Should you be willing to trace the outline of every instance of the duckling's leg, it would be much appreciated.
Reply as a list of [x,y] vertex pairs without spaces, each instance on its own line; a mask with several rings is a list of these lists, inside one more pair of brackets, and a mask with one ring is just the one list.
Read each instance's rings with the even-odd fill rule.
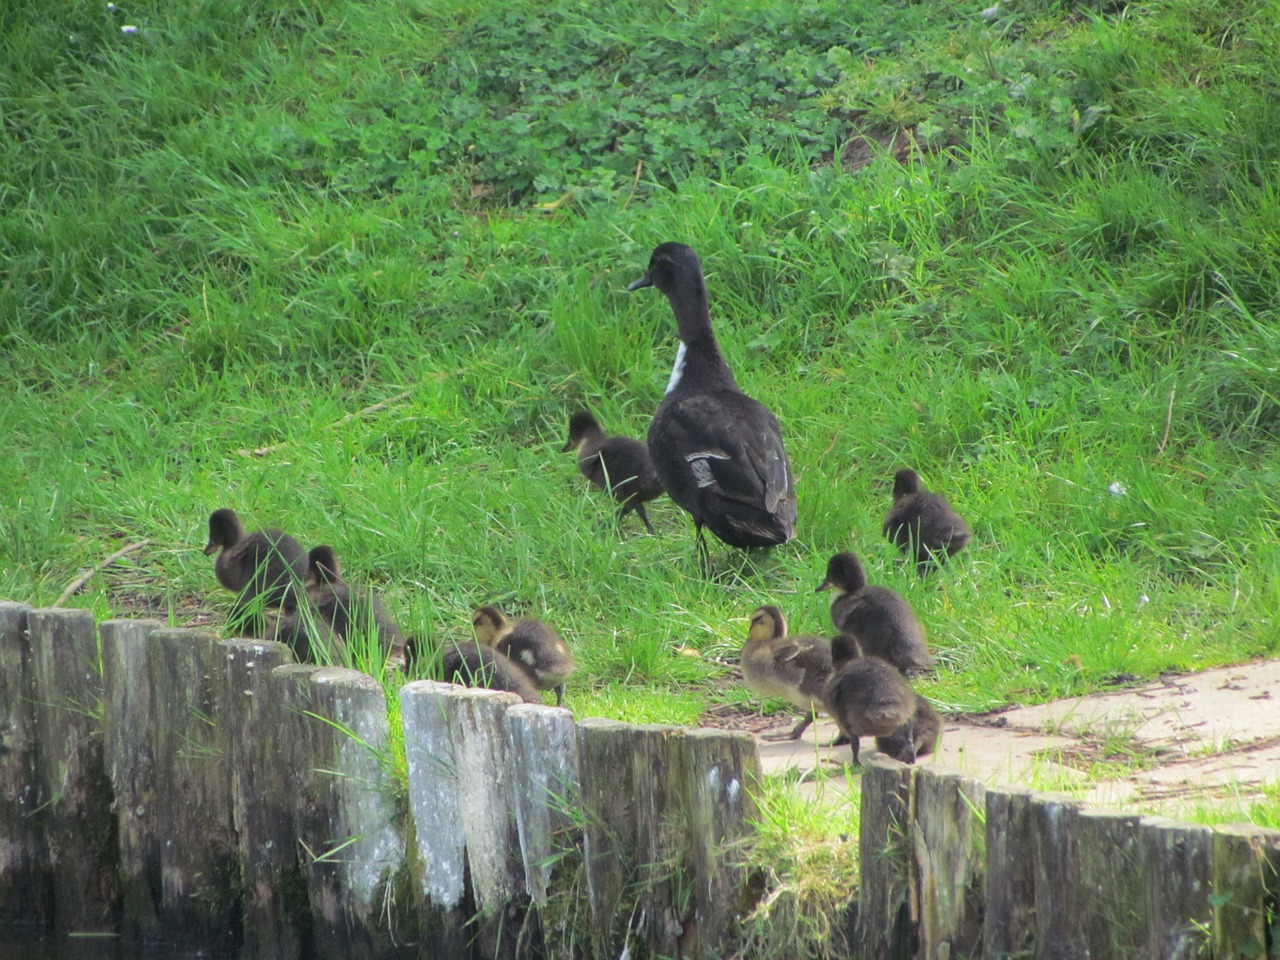
[[564,694],[565,685],[562,683],[554,687],[554,691],[556,695],[556,706],[562,706]]
[[813,715],[809,714],[801,719],[797,725],[788,733],[762,735],[761,739],[772,742],[791,740],[796,740],[800,738],[805,730],[813,723]]
[[649,534],[653,535],[655,532],[654,528],[647,516],[643,503],[636,503],[633,509],[644,523]]
[[859,751],[860,737],[851,737],[850,739],[852,752],[852,760],[854,765],[860,765]]

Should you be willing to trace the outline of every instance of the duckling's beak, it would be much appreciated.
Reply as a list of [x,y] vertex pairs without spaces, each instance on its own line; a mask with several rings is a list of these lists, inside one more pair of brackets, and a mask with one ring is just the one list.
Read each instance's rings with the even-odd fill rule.
[[639,279],[635,281],[626,288],[627,292],[633,292],[637,290],[653,286],[652,280],[647,272],[646,274]]
[[825,579],[817,588],[816,586],[815,592],[819,592],[824,591],[829,589],[832,585],[829,579]]
[[219,545],[211,541],[204,547],[203,552],[204,555],[211,555],[215,553],[219,550]]
[[560,452],[569,452],[575,449],[575,445],[571,438],[565,444],[562,448]]

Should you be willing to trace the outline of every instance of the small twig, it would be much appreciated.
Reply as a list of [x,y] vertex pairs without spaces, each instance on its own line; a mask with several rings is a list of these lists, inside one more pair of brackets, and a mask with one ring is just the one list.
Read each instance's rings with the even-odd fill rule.
[[85,586],[92,577],[123,557],[152,543],[148,538],[129,545],[119,550],[107,557],[94,567],[84,572],[67,586],[54,603],[53,607],[59,607]]
[[643,159],[637,160],[637,165],[630,190],[623,204],[621,209],[625,210],[631,201],[637,189],[643,166]]
[[1156,452],[1157,457],[1162,455],[1168,441],[1171,429],[1171,425],[1176,387],[1170,391],[1163,435]]
[[[354,420],[362,418],[378,412],[410,396],[413,392],[412,388],[385,400],[370,405],[356,412],[347,414],[325,428],[332,430]],[[260,457],[289,445],[286,441],[250,450],[243,447],[236,452],[240,455],[250,457]]]

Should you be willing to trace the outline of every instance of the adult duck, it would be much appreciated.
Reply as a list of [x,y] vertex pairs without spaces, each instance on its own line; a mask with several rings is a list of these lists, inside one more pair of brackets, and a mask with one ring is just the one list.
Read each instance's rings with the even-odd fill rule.
[[582,410],[571,415],[567,442],[561,452],[575,451],[579,470],[596,488],[606,491],[620,504],[618,522],[629,512],[635,512],[651,535],[655,531],[645,511],[644,504],[662,495],[663,489],[653,465],[646,443],[627,437],[607,435],[590,411]]
[[917,572],[921,577],[928,573],[932,565],[941,563],[967,546],[972,536],[972,530],[944,496],[926,490],[920,477],[914,470],[903,468],[895,474],[892,505],[883,524],[883,535],[898,546],[900,551],[916,563]]
[[795,537],[796,505],[795,487],[777,420],[767,408],[741,391],[721,352],[710,322],[707,293],[699,258],[691,246],[664,242],[653,251],[646,274],[628,287],[629,292],[653,285],[668,298],[678,324],[680,346],[665,396],[654,415],[648,431],[648,446],[658,477],[670,498],[693,517],[699,551],[707,565],[703,527],[728,545],[741,548],[774,546]]

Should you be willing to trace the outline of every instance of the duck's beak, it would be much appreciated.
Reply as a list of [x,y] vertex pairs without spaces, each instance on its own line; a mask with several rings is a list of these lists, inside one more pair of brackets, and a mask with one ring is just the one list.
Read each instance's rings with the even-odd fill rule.
[[207,556],[216,553],[219,549],[219,545],[213,542],[209,542],[203,549],[203,553]]
[[819,592],[824,591],[829,589],[832,585],[829,579],[825,579],[817,588],[816,586],[815,592]]
[[627,292],[633,292],[637,290],[649,287],[653,285],[648,273],[647,272],[644,276],[630,284],[627,288]]

